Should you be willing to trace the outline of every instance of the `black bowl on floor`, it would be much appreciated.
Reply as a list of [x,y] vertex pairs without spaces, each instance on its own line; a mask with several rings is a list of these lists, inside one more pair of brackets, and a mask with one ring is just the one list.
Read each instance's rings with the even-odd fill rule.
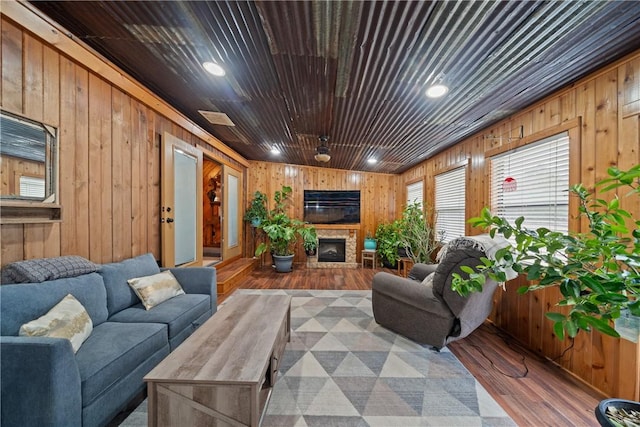
[[617,408],[621,408],[630,410],[634,410],[640,412],[640,402],[614,398],[606,399],[601,401],[595,409],[596,418],[602,427],[612,427],[615,425],[610,422],[606,414],[607,407],[612,406]]

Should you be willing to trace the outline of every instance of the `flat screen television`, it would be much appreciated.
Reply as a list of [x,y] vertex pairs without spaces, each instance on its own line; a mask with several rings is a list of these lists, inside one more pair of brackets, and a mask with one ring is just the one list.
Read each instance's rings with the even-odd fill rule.
[[360,223],[360,190],[354,190],[344,191],[338,190],[304,190],[304,221],[314,224],[356,224]]

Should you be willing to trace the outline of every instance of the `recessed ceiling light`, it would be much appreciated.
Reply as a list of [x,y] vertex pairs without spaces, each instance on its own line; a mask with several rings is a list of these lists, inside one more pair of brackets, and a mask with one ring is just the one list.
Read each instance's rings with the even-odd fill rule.
[[448,93],[449,89],[448,87],[442,84],[437,84],[429,87],[426,92],[426,95],[431,98],[436,98],[441,97]]
[[226,74],[224,69],[219,65],[213,62],[205,62],[201,65],[205,68],[205,70],[212,74],[216,76],[223,76]]
[[281,154],[280,153],[280,151],[276,146],[272,146],[271,150],[270,150],[272,154],[277,155]]
[[367,162],[370,164],[374,164],[377,163],[377,159],[376,159],[372,157],[373,158],[368,158]]

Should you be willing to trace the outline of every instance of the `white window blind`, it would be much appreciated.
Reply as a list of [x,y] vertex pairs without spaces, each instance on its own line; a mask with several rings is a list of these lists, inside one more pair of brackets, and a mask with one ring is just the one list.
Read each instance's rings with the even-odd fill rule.
[[19,193],[21,197],[39,198],[42,199],[45,197],[45,179],[36,177],[28,176],[20,176],[19,179],[20,192]]
[[419,203],[420,207],[422,207],[423,199],[423,181],[421,180],[414,183],[409,184],[406,186],[407,192],[407,205],[417,202]]
[[[531,229],[544,227],[554,231],[567,232],[568,228],[569,180],[569,135],[565,132],[491,158],[491,210],[494,215],[501,216],[509,220],[512,225],[519,216],[525,216],[524,227]],[[507,187],[515,187],[515,191],[505,191],[505,181],[508,177],[513,179]]]
[[465,235],[465,223],[466,171],[466,167],[461,167],[435,176],[435,208],[436,216],[435,227],[436,235],[446,243],[455,238],[460,237]]

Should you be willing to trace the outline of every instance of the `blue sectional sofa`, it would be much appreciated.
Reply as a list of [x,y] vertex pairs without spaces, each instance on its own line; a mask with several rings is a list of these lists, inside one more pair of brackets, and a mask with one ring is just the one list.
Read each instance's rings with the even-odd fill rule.
[[[176,268],[171,271],[185,292],[147,310],[127,282],[130,278],[153,275],[161,271],[152,255],[148,254],[115,263],[98,265],[95,272],[36,283],[9,284],[0,286],[0,353],[1,425],[6,426],[104,426],[146,387],[142,378],[216,311],[216,271],[212,268]],[[93,324],[93,331],[75,354],[68,339],[58,338],[17,336],[22,325],[45,314],[67,294],[71,294],[84,306]]]

